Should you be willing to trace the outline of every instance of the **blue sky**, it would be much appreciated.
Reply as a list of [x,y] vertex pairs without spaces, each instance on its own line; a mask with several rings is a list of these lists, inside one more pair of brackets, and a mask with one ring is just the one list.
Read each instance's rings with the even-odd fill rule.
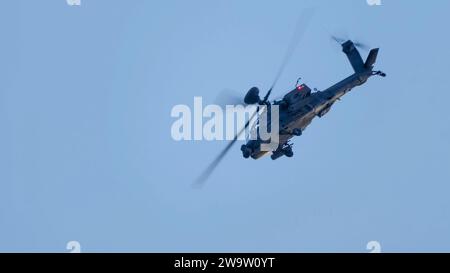
[[[366,242],[377,240],[385,252],[450,251],[450,117],[448,110],[450,80],[448,74],[450,40],[447,34],[449,1],[382,1],[383,6],[368,6],[365,0],[339,1],[157,1],[82,0],[81,6],[71,7],[63,0],[41,1],[4,1],[0,13],[0,61],[0,251],[65,252],[67,241],[78,240],[84,252],[205,252],[214,251],[249,252],[366,252]],[[322,119],[315,120],[302,136],[294,140],[294,158],[272,161],[268,158],[256,161],[242,159],[238,144],[224,160],[203,190],[193,190],[189,185],[224,146],[225,142],[174,142],[170,135],[172,107],[177,104],[192,105],[194,95],[212,101],[226,87],[244,93],[254,85],[266,90],[273,80],[302,9],[312,5],[317,9],[302,42],[274,91],[274,97],[292,88],[300,75],[309,86],[324,89],[352,73],[351,67],[337,45],[330,41],[330,33],[359,40],[381,49],[376,67],[388,73],[388,78],[373,78],[347,95]]]

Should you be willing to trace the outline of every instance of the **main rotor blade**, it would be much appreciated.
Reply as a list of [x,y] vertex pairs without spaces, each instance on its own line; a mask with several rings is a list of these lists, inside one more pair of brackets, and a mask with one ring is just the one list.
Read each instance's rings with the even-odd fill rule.
[[241,134],[246,130],[258,112],[258,110],[256,110],[250,118],[245,125],[235,136],[233,140],[229,142],[225,148],[222,151],[211,163],[202,173],[195,181],[193,185],[195,187],[200,187],[204,185],[204,184],[208,179],[212,173],[229,151],[236,142]]
[[[277,73],[273,83],[266,95],[265,94],[264,100],[267,101],[272,91],[275,87],[277,83],[294,52],[304,35],[311,19],[314,14],[314,9],[310,9],[303,10],[298,20],[294,34],[287,49],[287,51],[283,59],[280,67]],[[245,125],[238,133],[234,138],[211,163],[197,179],[194,183],[194,186],[201,187],[205,183],[212,173],[229,151],[236,142],[239,136],[247,129],[251,122],[258,112],[256,111]]]
[[267,100],[270,94],[275,87],[284,70],[296,49],[298,45],[302,39],[313,16],[315,11],[313,8],[309,8],[302,11],[297,22],[295,31],[292,37],[283,60],[272,85],[264,98]]

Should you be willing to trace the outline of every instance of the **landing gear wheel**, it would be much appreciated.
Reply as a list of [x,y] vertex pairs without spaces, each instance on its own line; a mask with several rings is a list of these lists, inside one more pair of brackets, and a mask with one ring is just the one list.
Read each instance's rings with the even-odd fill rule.
[[249,158],[251,154],[251,149],[246,146],[247,145],[242,145],[241,148],[242,154],[243,152],[243,157],[245,158]]
[[293,157],[293,152],[291,147],[287,147],[289,148],[285,148],[283,151],[285,156],[289,158],[292,157]]

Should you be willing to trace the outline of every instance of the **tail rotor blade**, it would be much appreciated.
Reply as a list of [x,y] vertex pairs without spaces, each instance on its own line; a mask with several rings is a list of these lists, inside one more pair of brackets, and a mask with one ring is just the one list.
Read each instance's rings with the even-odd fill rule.
[[[371,49],[372,48],[368,45],[364,43],[358,41],[354,41],[353,43],[355,47],[362,49],[367,51]],[[331,39],[333,40],[340,45],[341,45],[347,41],[348,39],[341,38],[333,35],[331,35]]]
[[340,38],[336,36],[331,35],[331,39],[333,40],[340,45],[342,45],[345,41],[345,39]]
[[359,48],[367,51],[371,49],[372,48],[368,45],[364,43],[360,42],[354,42],[354,45]]

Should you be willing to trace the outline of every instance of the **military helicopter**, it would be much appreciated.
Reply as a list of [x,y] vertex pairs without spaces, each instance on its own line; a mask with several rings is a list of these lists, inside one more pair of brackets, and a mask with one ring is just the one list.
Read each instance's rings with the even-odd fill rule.
[[[269,98],[276,83],[293,50],[291,45],[286,57],[272,86],[262,99],[258,88],[254,87],[249,90],[245,96],[244,100],[245,104],[252,105],[264,106],[269,108],[273,105],[279,105],[279,136],[278,147],[271,153],[271,159],[275,160],[283,156],[289,157],[293,157],[292,143],[289,141],[295,136],[301,136],[302,133],[315,117],[321,118],[329,112],[334,103],[347,93],[356,87],[364,84],[370,77],[375,76],[387,77],[383,71],[374,70],[374,66],[378,56],[379,48],[371,49],[365,61],[364,62],[357,47],[362,48],[369,49],[365,44],[342,39],[332,36],[333,40],[340,44],[354,71],[354,73],[341,81],[322,91],[314,89],[315,93],[304,83],[300,84],[298,79],[295,88],[283,96],[281,99],[270,102]],[[235,137],[214,160],[196,181],[194,185],[199,185],[203,184],[237,140],[240,135],[249,127],[250,121],[258,113],[256,112]],[[269,152],[261,149],[262,140],[257,138],[249,141],[240,147],[244,158],[249,158],[258,159]]]
[[[373,69],[380,49],[376,48],[371,50],[365,62],[363,60],[354,42],[349,40],[341,44],[343,51],[347,56],[355,72],[355,73],[323,91],[317,91],[312,93],[310,88],[305,84],[297,84],[295,88],[284,96],[281,100],[272,102],[272,105],[279,105],[280,109],[279,125],[280,129],[279,136],[279,147],[272,153],[271,157],[274,161],[282,156],[293,157],[292,145],[288,141],[295,136],[301,136],[302,133],[315,117],[322,117],[329,112],[333,104],[343,96],[354,88],[363,84],[372,76],[376,75],[386,77],[385,73],[381,71],[374,71]],[[244,158],[250,158],[257,159],[268,152],[260,150],[262,140],[251,140],[246,144],[241,146],[241,150],[243,154]],[[268,99],[271,89],[262,100],[259,96],[259,88],[253,87],[247,93],[244,100],[245,104],[253,104],[266,105],[269,107]]]

